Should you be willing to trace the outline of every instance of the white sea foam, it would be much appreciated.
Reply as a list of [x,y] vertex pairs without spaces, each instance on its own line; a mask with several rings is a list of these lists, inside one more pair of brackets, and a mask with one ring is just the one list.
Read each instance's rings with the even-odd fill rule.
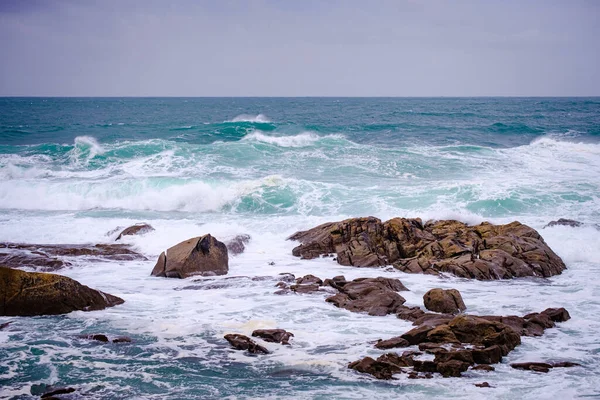
[[270,119],[263,114],[254,115],[246,114],[242,114],[235,117],[231,120],[224,122],[244,122],[265,123],[270,123],[271,121]]

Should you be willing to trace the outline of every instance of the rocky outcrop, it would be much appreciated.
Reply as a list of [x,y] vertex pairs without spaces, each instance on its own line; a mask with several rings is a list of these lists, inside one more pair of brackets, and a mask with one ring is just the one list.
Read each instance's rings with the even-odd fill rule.
[[0,265],[4,265],[12,268],[19,268],[24,267],[33,268],[39,271],[48,272],[55,271],[73,264],[63,258],[82,257],[86,257],[101,261],[115,261],[146,260],[146,257],[130,249],[129,245],[117,244],[111,244],[55,245],[27,244],[11,243],[0,243]]
[[455,289],[444,289],[436,288],[428,291],[423,297],[425,306],[428,310],[441,313],[456,314],[465,310],[466,308],[461,295],[459,291]]
[[379,277],[377,278],[359,278],[349,282],[339,280],[334,283],[339,291],[339,293],[326,299],[326,301],[331,303],[338,307],[343,308],[355,312],[365,312],[370,315],[381,316],[394,313],[401,307],[406,300],[396,292],[409,290],[397,279]]
[[124,303],[121,298],[89,288],[70,278],[58,275],[46,273],[33,273],[5,267],[0,267],[0,315],[7,316],[24,316],[64,314],[76,310],[89,311],[98,310]]
[[264,347],[258,344],[248,337],[244,335],[238,334],[228,334],[223,337],[231,344],[231,346],[238,350],[245,350],[250,353],[257,354],[269,354],[269,351]]
[[424,224],[420,219],[395,218],[385,222],[373,217],[347,219],[340,222],[327,223],[309,230],[295,233],[289,239],[301,242],[291,253],[304,259],[308,259],[334,254],[340,265],[367,267],[391,265],[404,272],[429,274],[450,273],[461,277],[485,280],[533,276],[549,277],[561,273],[565,268],[563,261],[549,248],[537,231],[518,222],[502,225],[495,225],[485,222],[474,227],[454,220],[430,221]]
[[289,339],[294,336],[293,333],[287,331],[282,329],[259,329],[252,332],[252,337],[259,337],[267,342],[280,343],[284,345],[289,345]]
[[511,363],[510,366],[515,369],[528,370],[536,372],[540,372],[547,373],[550,369],[560,367],[571,367],[580,366],[580,364],[572,362],[556,362],[552,363],[536,362],[525,362],[523,363]]
[[159,277],[180,278],[185,278],[197,275],[207,276],[224,275],[228,273],[228,253],[225,244],[217,240],[209,234],[204,235],[204,236],[193,238],[178,244],[168,249],[160,255],[151,275]]
[[[415,358],[421,353],[403,354],[405,365],[407,358],[411,360],[414,373],[439,373],[445,377],[457,377],[476,364],[485,365],[498,363],[521,342],[521,335],[530,336],[540,334],[547,328],[555,326],[555,322],[561,322],[569,319],[568,311],[562,309],[548,309],[540,313],[534,313],[521,317],[512,316],[506,317],[493,317],[466,315],[426,319],[422,317],[419,325],[399,337],[379,342],[384,344],[381,348],[392,348],[396,342],[401,346],[410,345],[418,345],[420,350],[434,355],[434,360],[422,360]],[[405,371],[394,361],[390,367],[390,360],[400,356],[387,354],[385,358],[374,360],[368,357],[350,364],[349,367],[361,372],[367,372],[380,379],[390,379],[393,374]],[[524,365],[517,364],[517,368],[532,369]],[[511,325],[501,322],[506,319]],[[553,366],[563,366],[561,363]],[[564,366],[572,364],[567,362]]]
[[241,234],[236,236],[232,239],[226,242],[226,246],[229,252],[233,255],[238,255],[244,252],[246,243],[247,245],[251,239],[250,235],[245,234]]
[[152,226],[146,223],[140,223],[133,225],[126,228],[122,231],[120,233],[116,239],[115,238],[116,241],[120,240],[123,236],[134,235],[142,235],[144,234],[155,230]]

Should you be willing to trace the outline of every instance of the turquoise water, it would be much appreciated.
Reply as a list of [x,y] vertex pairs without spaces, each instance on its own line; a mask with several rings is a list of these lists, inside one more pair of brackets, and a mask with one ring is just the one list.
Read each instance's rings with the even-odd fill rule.
[[[106,232],[141,221],[150,222],[157,231],[125,240],[150,259],[146,262],[107,262],[79,259],[61,273],[125,299],[126,304],[109,310],[56,317],[13,318],[10,330],[0,332],[0,398],[32,398],[32,385],[73,385],[90,398],[395,398],[399,396],[472,398],[483,393],[472,385],[485,379],[496,386],[488,396],[510,399],[525,392],[529,398],[546,398],[559,392],[565,398],[600,394],[597,382],[600,346],[593,332],[600,330],[600,287],[595,278],[600,269],[600,239],[594,224],[600,223],[600,98],[229,98],[0,98],[0,241],[36,243],[95,243],[115,240]],[[230,260],[230,276],[273,276],[281,272],[312,273],[321,277],[396,276],[413,291],[407,297],[408,305],[421,305],[421,295],[431,287],[456,287],[462,292],[471,313],[522,314],[552,306],[567,306],[574,319],[540,338],[528,338],[508,359],[514,361],[564,358],[584,364],[586,369],[555,371],[546,376],[516,372],[503,363],[493,374],[474,373],[462,379],[377,382],[346,369],[347,363],[365,355],[378,355],[368,342],[404,333],[411,325],[391,317],[371,317],[338,310],[323,301],[324,295],[294,297],[273,295],[275,281],[248,282],[240,278],[224,289],[187,291],[189,282],[149,278],[157,254],[179,241],[208,232],[223,240],[245,232],[253,237],[245,253]],[[327,260],[300,261],[290,255],[293,244],[285,240],[291,233],[327,221],[365,215],[460,219],[468,223],[521,221],[537,228],[570,268],[564,274],[545,281],[478,282],[409,275],[389,270],[343,268]],[[224,333],[249,333],[257,327],[281,327],[296,333],[292,348],[269,347],[273,354],[255,358],[231,351],[222,337]],[[95,345],[76,337],[83,333],[124,334],[135,339],[131,345]],[[542,228],[548,221],[563,217],[586,222],[583,228]]]

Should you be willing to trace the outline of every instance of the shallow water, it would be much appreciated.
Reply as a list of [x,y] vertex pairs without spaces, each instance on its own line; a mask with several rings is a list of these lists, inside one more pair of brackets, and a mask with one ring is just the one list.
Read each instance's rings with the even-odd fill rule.
[[[0,99],[0,241],[32,243],[103,243],[115,240],[107,232],[145,220],[157,229],[143,236],[125,238],[150,261],[102,262],[77,257],[60,273],[126,300],[125,304],[107,310],[50,317],[0,318],[0,322],[13,321],[7,330],[0,331],[0,398],[32,398],[32,385],[72,386],[90,398],[395,398],[401,396],[409,398],[571,398],[600,396],[600,299],[600,232],[592,225],[600,223],[600,101],[596,99],[535,99]],[[470,314],[521,315],[551,307],[566,307],[573,318],[537,338],[527,338],[492,372],[467,372],[463,378],[442,378],[381,382],[347,369],[348,361],[384,353],[372,347],[372,342],[404,333],[412,325],[393,316],[379,317],[351,313],[324,302],[327,291],[312,295],[274,295],[279,273],[312,274],[322,277],[397,276],[411,291],[402,293],[410,306],[422,304],[422,295],[432,287],[457,288],[462,294]],[[539,230],[548,244],[562,257],[569,269],[554,278],[487,282],[407,274],[389,268],[363,269],[339,266],[330,259],[301,260],[290,255],[295,243],[284,240],[292,233],[327,221],[370,214],[385,220],[392,217],[455,218],[469,223],[521,221]],[[212,278],[215,282],[151,278],[149,274],[160,251],[180,241],[209,232],[223,241],[243,232],[253,237],[244,254],[230,258],[229,276]],[[231,349],[222,337],[226,333],[250,334],[256,328],[284,328],[296,334],[290,347],[267,343],[270,355],[252,356]],[[583,367],[558,369],[545,374],[510,369],[510,362],[564,360],[580,362]],[[97,344],[77,337],[89,333],[131,336],[132,344]],[[542,227],[560,216],[586,222],[585,227]],[[487,381],[495,387],[483,390],[472,384]],[[262,281],[247,279],[256,276],[271,277]]]

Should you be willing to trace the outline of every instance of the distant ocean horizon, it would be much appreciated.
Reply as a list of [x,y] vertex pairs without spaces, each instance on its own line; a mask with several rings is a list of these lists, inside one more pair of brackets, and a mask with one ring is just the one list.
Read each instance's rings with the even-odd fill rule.
[[[477,397],[541,399],[599,396],[600,354],[600,281],[600,113],[600,97],[6,97],[0,97],[0,242],[43,244],[114,243],[115,229],[146,221],[156,231],[123,239],[149,261],[104,261],[73,257],[71,266],[56,272],[126,300],[123,305],[90,313],[76,312],[61,316],[0,318],[0,323],[12,321],[10,330],[0,330],[0,398],[32,399],[32,385],[71,386],[90,398],[384,398]],[[190,280],[152,278],[150,273],[160,252],[178,242],[207,233],[225,241],[243,233],[252,237],[243,254],[230,257],[229,277],[276,276],[281,273],[349,278],[384,276],[398,278],[408,287],[407,306],[422,306],[422,294],[434,287],[459,289],[470,313],[485,315],[522,315],[552,307],[565,307],[573,318],[538,337],[528,337],[491,372],[470,371],[462,378],[378,381],[347,368],[348,362],[384,353],[371,345],[378,339],[398,336],[413,327],[395,316],[377,317],[340,310],[322,300],[326,295],[277,296],[273,280],[220,280],[223,286],[194,291]],[[360,216],[452,219],[472,224],[521,222],[535,228],[567,265],[565,273],[549,278],[527,278],[490,282],[404,273],[387,268],[342,267],[330,259],[301,260],[290,253],[295,244],[286,239],[293,233],[325,222]],[[253,356],[231,350],[222,337],[227,333],[249,334],[255,328],[283,328],[295,333],[291,346],[272,346],[269,356]],[[575,361],[583,367],[555,369],[546,374],[511,369],[510,362],[548,360]],[[89,344],[78,336],[93,333],[130,336],[134,342],[122,346]],[[544,226],[561,217],[583,222],[580,227]],[[487,390],[473,386],[483,380],[495,387]]]

